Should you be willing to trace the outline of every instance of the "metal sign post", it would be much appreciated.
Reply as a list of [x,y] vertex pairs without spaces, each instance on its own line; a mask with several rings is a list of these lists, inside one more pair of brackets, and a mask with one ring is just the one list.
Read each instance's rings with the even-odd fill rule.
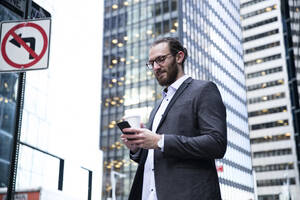
[[[22,116],[23,108],[24,97],[25,87],[25,79],[26,75],[24,71],[19,74],[18,81],[18,87],[17,96],[15,116],[15,125],[14,132],[13,143],[10,162],[9,179],[7,193],[7,200],[14,200],[16,179],[17,173],[18,162],[19,148],[19,144],[21,129]],[[31,0],[27,0],[25,15],[25,19],[27,19],[27,15],[28,16],[31,3]]]

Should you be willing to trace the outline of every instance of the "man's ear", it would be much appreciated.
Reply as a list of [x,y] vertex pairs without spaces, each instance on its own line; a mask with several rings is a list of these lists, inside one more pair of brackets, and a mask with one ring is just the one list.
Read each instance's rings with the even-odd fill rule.
[[179,51],[176,56],[176,61],[178,64],[182,64],[184,57],[185,56],[183,51]]

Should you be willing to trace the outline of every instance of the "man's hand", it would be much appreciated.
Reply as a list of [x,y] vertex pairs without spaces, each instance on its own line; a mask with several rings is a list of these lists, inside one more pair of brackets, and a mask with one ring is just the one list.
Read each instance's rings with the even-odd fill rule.
[[125,137],[122,136],[125,134],[121,135],[121,139],[126,146],[131,152],[136,153],[137,152],[139,148],[136,144],[133,144]]
[[160,139],[162,136],[158,134],[154,133],[149,130],[144,128],[140,129],[130,128],[127,128],[123,129],[123,132],[133,132],[137,134],[123,134],[122,133],[121,138],[125,144],[131,151],[136,152],[138,149],[135,148],[154,149],[158,148],[157,143]]

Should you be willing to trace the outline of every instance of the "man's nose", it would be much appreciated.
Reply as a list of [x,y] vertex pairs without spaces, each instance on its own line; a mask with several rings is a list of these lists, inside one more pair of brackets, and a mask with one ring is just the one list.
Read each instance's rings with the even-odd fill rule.
[[154,62],[153,65],[153,70],[155,70],[161,68],[161,67],[158,63]]

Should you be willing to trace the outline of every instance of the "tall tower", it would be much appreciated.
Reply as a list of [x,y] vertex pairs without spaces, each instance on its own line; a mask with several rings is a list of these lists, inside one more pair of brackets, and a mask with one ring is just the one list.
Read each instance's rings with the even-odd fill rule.
[[150,44],[156,39],[167,36],[178,37],[188,49],[189,57],[185,66],[185,72],[194,78],[214,81],[218,86],[227,109],[228,141],[227,151],[224,159],[216,160],[221,188],[222,198],[229,200],[239,197],[239,199],[253,199],[254,189],[253,185],[250,146],[247,117],[247,108],[245,78],[243,65],[242,36],[239,9],[239,2],[230,0],[226,3],[220,0],[213,1],[203,0],[184,0],[180,1],[174,0],[118,0],[113,1],[105,0],[104,24],[103,71],[102,107],[101,114],[102,120],[100,138],[101,147],[104,157],[103,198],[112,197],[112,187],[110,177],[112,170],[126,175],[125,179],[121,177],[116,182],[116,194],[118,199],[127,199],[132,181],[136,168],[136,164],[130,161],[127,150],[120,140],[120,132],[115,124],[125,115],[130,113],[141,114],[144,123],[147,122],[150,111],[161,97],[161,87],[157,84],[152,71],[147,70],[145,64],[148,60],[148,52]]
[[293,37],[294,45],[294,61],[299,75],[299,24],[299,12],[300,6],[299,1],[289,1],[289,5],[290,15],[292,19],[291,27],[292,36],[286,34],[287,32],[281,2],[286,3],[288,2],[277,0],[255,0],[249,1],[241,0],[241,15],[243,34],[244,62],[245,67],[248,102],[248,108],[249,124],[253,162],[253,168],[256,173],[258,199],[263,200],[267,199],[274,200],[291,195],[292,200],[300,196],[298,159],[297,156],[297,148],[295,140],[295,135],[294,123],[300,123],[294,120],[292,113],[293,106],[290,101],[294,94],[290,92],[289,81],[289,67],[286,61],[288,57],[286,49],[288,48],[287,36]]

